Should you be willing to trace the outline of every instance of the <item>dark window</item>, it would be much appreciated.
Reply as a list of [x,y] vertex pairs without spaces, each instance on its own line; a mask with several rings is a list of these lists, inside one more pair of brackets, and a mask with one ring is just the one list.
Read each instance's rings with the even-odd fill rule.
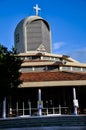
[[47,66],[48,70],[52,70],[57,69],[58,71],[59,67],[57,66],[48,66],[48,68]]

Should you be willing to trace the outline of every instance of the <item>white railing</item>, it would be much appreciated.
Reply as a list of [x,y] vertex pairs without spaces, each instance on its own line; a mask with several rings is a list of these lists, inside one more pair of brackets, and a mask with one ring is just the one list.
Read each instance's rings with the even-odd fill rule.
[[[14,117],[19,116],[28,116],[26,115],[31,116],[37,116],[38,114],[38,109],[36,108],[28,108],[18,109],[20,108],[12,109],[13,108],[9,109],[12,111],[9,111],[9,116],[16,116]],[[58,115],[65,114],[69,114],[69,108],[68,107],[64,107],[59,106],[59,107],[45,108],[42,109],[42,115],[53,115],[57,114]]]

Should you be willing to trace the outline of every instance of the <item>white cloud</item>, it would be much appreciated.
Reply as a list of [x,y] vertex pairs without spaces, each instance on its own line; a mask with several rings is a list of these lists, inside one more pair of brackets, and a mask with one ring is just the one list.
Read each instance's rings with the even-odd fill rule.
[[70,56],[75,59],[81,62],[86,63],[86,48],[81,49],[77,50],[76,50],[70,53],[69,51],[69,54]]
[[54,43],[53,44],[53,50],[55,51],[59,49],[60,48],[66,44],[63,42],[56,42]]
[[68,55],[72,58],[82,63],[86,63],[86,48],[82,48],[71,51],[71,50],[67,48],[67,44],[64,42],[55,42],[54,44],[53,42],[52,48],[54,53],[58,53],[58,49],[59,50],[61,55],[62,53],[62,52],[67,55]]

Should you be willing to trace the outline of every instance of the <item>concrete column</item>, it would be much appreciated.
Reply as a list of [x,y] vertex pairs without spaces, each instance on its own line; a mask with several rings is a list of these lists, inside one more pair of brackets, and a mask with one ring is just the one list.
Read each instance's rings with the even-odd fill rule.
[[59,103],[59,114],[61,114],[61,105]]
[[42,111],[43,103],[41,99],[41,89],[38,89],[38,115],[41,116],[42,115]]
[[29,109],[29,114],[31,117],[31,103],[32,102],[28,101]]
[[74,115],[77,115],[78,114],[77,110],[78,106],[78,100],[76,98],[76,91],[74,87],[73,89],[73,99],[74,111]]
[[18,102],[16,102],[16,111],[18,117]]
[[25,114],[24,103],[23,101],[23,117]]
[[76,100],[76,91],[74,87],[73,90],[73,99]]
[[2,116],[5,120],[6,116],[6,97],[4,97],[3,104],[3,112]]

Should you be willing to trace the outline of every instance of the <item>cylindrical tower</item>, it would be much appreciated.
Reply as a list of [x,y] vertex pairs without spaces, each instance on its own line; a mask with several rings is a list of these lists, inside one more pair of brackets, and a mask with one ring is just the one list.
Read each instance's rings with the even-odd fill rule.
[[50,27],[47,21],[42,18],[38,16],[31,16],[29,17],[28,17],[20,21],[18,25],[16,27],[14,34],[14,41],[15,47],[19,53],[26,53],[30,51],[45,51],[49,53],[53,52],[50,50],[52,50],[51,43],[51,34]]

